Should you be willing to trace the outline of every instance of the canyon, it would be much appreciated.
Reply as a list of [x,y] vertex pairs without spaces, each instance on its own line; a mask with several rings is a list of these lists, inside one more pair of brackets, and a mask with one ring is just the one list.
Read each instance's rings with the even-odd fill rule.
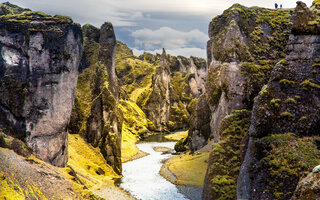
[[[319,199],[320,129],[320,1],[315,0],[310,8],[300,1],[294,9],[271,9],[256,7],[246,7],[236,3],[209,22],[207,49],[207,59],[192,57],[174,56],[167,54],[165,49],[159,54],[144,53],[136,56],[127,45],[117,40],[112,22],[106,22],[99,28],[89,24],[81,26],[68,17],[57,15],[53,16],[23,8],[9,3],[0,3],[0,170],[0,199],[135,199],[117,185],[117,180],[127,180],[122,167],[123,163],[129,166],[135,161],[152,160],[136,144],[143,148],[147,146],[150,154],[158,156],[158,150],[167,157],[156,167],[162,167],[159,173],[167,180],[179,187],[169,185],[177,198],[202,199]],[[156,135],[161,135],[161,141],[152,150],[150,140]],[[170,148],[161,146],[162,141],[176,141]],[[202,196],[197,192],[203,188]],[[188,193],[188,187],[195,195]]]

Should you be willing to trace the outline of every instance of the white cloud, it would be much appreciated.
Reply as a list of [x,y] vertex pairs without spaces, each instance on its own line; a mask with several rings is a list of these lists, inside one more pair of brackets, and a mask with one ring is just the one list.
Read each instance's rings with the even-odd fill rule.
[[197,47],[204,47],[207,40],[208,40],[208,36],[204,33],[196,29],[186,32],[180,31],[167,27],[162,27],[156,30],[146,29],[146,28],[134,31],[131,35],[134,39],[134,43],[140,48],[148,50],[159,49],[163,48],[168,49],[184,48]]
[[[174,56],[183,55],[181,56],[188,57],[193,56],[197,57],[206,58],[206,51],[205,49],[197,48],[177,48],[173,49],[166,49],[166,53],[167,53]],[[133,52],[136,55],[140,55],[144,53],[144,52],[148,52],[152,54],[156,54],[156,53],[160,54],[162,53],[162,49],[151,50],[144,51],[146,50],[140,50],[135,48],[134,47]]]

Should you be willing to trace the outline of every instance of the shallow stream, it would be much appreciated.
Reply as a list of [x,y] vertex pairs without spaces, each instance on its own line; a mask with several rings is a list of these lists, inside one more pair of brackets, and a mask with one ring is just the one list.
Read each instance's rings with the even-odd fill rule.
[[[166,141],[163,136],[152,136],[137,145],[140,150],[145,152],[149,154],[149,155],[139,159],[124,163],[123,164],[123,177],[119,186],[129,192],[132,196],[140,200],[186,200],[190,199],[195,200],[201,199],[201,189],[197,188],[183,187],[178,187],[165,179],[159,173],[162,166],[164,160],[174,156],[170,153],[166,153],[158,152],[154,151],[153,147],[165,147],[173,149],[176,142]],[[184,195],[180,191],[186,192],[189,198]]]

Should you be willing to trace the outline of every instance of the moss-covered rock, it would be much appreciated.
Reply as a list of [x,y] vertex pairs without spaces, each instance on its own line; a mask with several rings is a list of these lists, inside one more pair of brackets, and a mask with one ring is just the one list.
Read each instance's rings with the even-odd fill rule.
[[208,43],[208,61],[209,63],[214,60],[225,61],[229,62],[232,61],[240,61],[249,62],[255,59],[277,59],[285,57],[284,50],[289,35],[290,9],[282,9],[274,10],[257,7],[248,8],[239,4],[235,4],[227,10],[225,10],[223,14],[216,17],[209,23],[209,35],[210,39]]
[[188,141],[188,137],[184,137],[186,138],[182,138],[175,144],[174,149],[176,152],[183,152],[189,150]]
[[76,99],[69,127],[70,133],[79,133],[90,143],[95,147],[99,147],[108,164],[112,166],[117,173],[121,174],[121,127],[123,118],[122,113],[118,105],[120,93],[114,65],[114,57],[116,41],[111,23],[106,23],[98,29],[90,25],[83,26],[84,36],[84,52],[82,60],[82,70],[78,80],[76,94]]
[[296,16],[305,17],[306,22],[309,15],[304,15],[301,9],[307,12],[315,12],[316,8],[309,9],[302,2],[298,2],[292,18],[293,28],[287,47],[287,55],[285,60],[281,61],[275,66],[268,84],[255,100],[249,135],[248,145],[245,158],[243,162],[238,180],[238,198],[261,199],[290,199],[294,192],[299,181],[305,177],[319,161],[319,151],[317,147],[317,143],[319,136],[320,115],[318,102],[320,96],[318,86],[320,82],[320,77],[317,73],[313,73],[314,67],[311,67],[316,63],[320,50],[317,44],[319,40],[319,34],[305,27],[305,23],[298,23]]
[[78,68],[82,52],[82,36],[80,26],[74,23],[69,17],[57,16],[51,16],[41,12],[37,12],[27,9],[23,9],[15,5],[8,3],[2,3],[0,7],[1,54],[0,63],[0,128],[4,130],[5,134],[12,136],[25,142],[33,151],[33,153],[43,160],[54,165],[62,167],[67,163],[67,137],[66,126],[69,120],[74,99],[74,93],[76,85],[78,73]]
[[250,119],[251,113],[247,110],[238,110],[234,111],[223,119],[221,129],[218,131],[221,136],[221,142],[214,144],[213,148],[210,154],[207,172],[205,179],[203,199],[207,200],[212,199],[236,199],[236,191],[237,179],[240,169],[241,164],[240,155],[240,147],[241,141],[247,132],[250,125]]

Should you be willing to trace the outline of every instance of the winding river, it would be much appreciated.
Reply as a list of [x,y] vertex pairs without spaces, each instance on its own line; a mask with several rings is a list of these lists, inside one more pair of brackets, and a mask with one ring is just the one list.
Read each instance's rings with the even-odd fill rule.
[[[120,187],[124,189],[130,193],[134,197],[140,200],[186,200],[190,199],[180,192],[181,188],[178,189],[177,186],[168,181],[159,174],[160,168],[161,170],[163,160],[167,159],[173,156],[171,153],[163,154],[162,152],[158,152],[154,151],[153,147],[165,147],[173,149],[175,144],[175,142],[166,141],[163,136],[152,136],[137,145],[140,150],[145,152],[149,154],[149,155],[139,159],[124,163],[123,164],[123,177],[121,180]],[[199,198],[190,198],[193,199],[200,199],[201,195],[200,193],[195,196],[200,196]]]

